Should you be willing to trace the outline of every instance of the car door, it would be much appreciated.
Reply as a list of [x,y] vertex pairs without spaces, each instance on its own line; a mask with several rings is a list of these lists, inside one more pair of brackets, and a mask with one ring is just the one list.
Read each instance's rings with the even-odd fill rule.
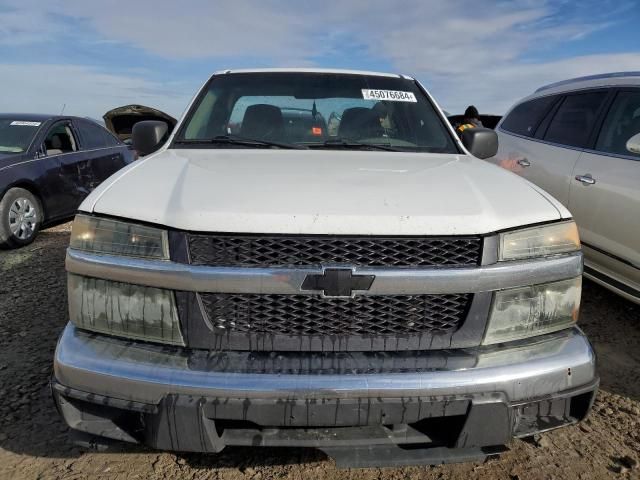
[[577,221],[585,251],[586,270],[594,269],[633,288],[640,300],[640,154],[630,152],[626,148],[627,139],[640,132],[640,89],[618,90],[599,132],[594,140],[593,149],[583,151],[574,168],[570,190],[569,208]]
[[111,175],[129,163],[129,159],[126,153],[129,150],[123,144],[104,128],[99,125],[87,120],[81,119],[77,119],[75,122],[80,132],[83,152],[87,160],[87,167],[83,169],[81,177],[86,189],[90,192]]
[[43,199],[49,220],[68,217],[73,214],[84,197],[84,193],[80,179],[77,162],[81,159],[77,135],[70,120],[59,120],[52,124],[47,131],[37,153],[40,157],[39,164],[47,165],[46,174],[41,177],[40,183],[44,192]]
[[498,129],[499,141],[499,151],[490,161],[527,179],[550,193],[564,203],[568,203],[568,179],[572,171],[573,165],[577,160],[579,152],[543,142],[541,138],[536,138],[536,133],[547,128],[563,97],[559,95],[551,95],[526,101],[518,105],[507,114]]

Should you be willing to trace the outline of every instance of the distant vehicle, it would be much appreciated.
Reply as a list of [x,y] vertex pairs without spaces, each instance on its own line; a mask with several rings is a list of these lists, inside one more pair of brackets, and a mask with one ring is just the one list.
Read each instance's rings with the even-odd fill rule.
[[115,108],[106,112],[103,116],[106,128],[117,136],[122,141],[127,145],[131,145],[131,137],[133,125],[139,121],[150,120],[157,120],[165,122],[168,127],[168,134],[171,133],[177,122],[175,118],[161,111],[154,108],[135,104],[131,104]]
[[572,79],[543,87],[515,105],[498,126],[499,151],[492,161],[524,177],[553,195],[572,212],[578,225],[585,256],[585,275],[629,300],[640,303],[640,72],[623,72]]
[[122,142],[103,127],[91,120],[77,117],[24,114],[0,114],[0,247],[19,247],[32,242],[41,228],[65,221],[71,218],[80,204],[91,191],[112,174],[133,161],[133,154]]
[[[488,115],[480,114],[479,118],[485,128],[495,129],[502,117],[498,115]],[[449,121],[454,128],[460,124],[461,124],[464,118],[464,114],[456,115],[450,115],[445,113]]]

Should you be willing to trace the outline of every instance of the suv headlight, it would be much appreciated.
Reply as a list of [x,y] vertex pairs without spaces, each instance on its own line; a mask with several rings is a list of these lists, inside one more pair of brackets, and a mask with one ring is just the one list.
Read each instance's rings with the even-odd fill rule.
[[70,247],[75,249],[99,253],[169,260],[169,256],[167,231],[156,228],[110,219],[79,214],[75,218],[72,228]]
[[580,241],[577,227],[573,220],[557,223],[528,228],[500,234],[499,247],[499,261],[515,260],[566,253],[580,250]]
[[581,294],[582,276],[575,278],[551,283],[504,290],[495,292],[488,324],[484,339],[483,344],[492,344],[516,340],[553,332],[569,327],[577,322]]
[[[184,345],[173,291],[169,290],[82,276],[68,273],[68,294],[70,319],[73,324],[82,329],[116,336],[177,345]],[[85,215],[77,215],[73,224],[70,244],[71,248],[95,253],[163,260],[169,260],[168,239],[167,232],[160,229],[116,220]]]

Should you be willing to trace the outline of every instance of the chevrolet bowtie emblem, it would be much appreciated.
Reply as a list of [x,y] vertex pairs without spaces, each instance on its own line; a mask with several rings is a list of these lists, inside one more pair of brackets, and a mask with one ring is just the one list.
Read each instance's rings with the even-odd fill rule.
[[354,291],[360,291],[369,290],[375,278],[373,275],[354,275],[352,270],[347,268],[333,268],[324,270],[323,274],[318,274],[308,275],[305,279],[301,287],[302,290],[309,290],[322,291],[324,296],[331,297],[351,297]]

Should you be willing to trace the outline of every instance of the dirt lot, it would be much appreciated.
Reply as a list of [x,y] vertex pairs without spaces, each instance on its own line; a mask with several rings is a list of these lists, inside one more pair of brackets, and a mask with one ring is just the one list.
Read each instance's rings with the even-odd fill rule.
[[589,282],[585,284],[580,324],[592,339],[598,354],[602,386],[591,416],[583,424],[543,435],[535,442],[515,441],[511,450],[499,459],[480,464],[394,469],[336,470],[332,461],[317,451],[229,448],[219,455],[178,455],[153,451],[140,447],[120,445],[107,452],[98,453],[73,446],[69,441],[69,432],[57,415],[47,387],[56,340],[67,320],[64,263],[69,227],[65,225],[43,233],[33,245],[17,251],[0,251],[0,479],[72,479],[97,478],[120,479],[146,478],[225,479],[310,478],[317,480],[338,478],[381,479],[564,479],[640,478],[640,313],[640,308]]

